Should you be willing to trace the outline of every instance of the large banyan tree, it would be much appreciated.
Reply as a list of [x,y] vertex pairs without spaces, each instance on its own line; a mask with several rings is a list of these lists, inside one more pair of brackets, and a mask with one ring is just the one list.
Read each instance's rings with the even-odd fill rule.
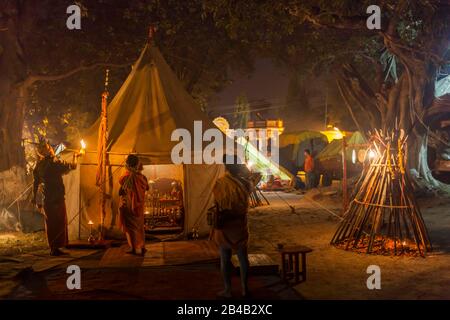
[[[415,169],[417,180],[428,186],[445,187],[431,175],[427,161],[427,140],[431,132],[428,121],[430,112],[435,116],[450,111],[449,94],[437,99],[435,90],[436,82],[442,73],[449,70],[450,18],[450,5],[448,0],[298,0],[254,2],[246,1],[211,0],[205,4],[207,10],[212,12],[218,24],[223,24],[231,35],[254,44],[255,49],[287,66],[291,72],[302,75],[312,73],[306,86],[318,85],[315,76],[334,71],[340,95],[358,130],[365,134],[372,128],[392,130],[396,123],[408,133],[408,168]],[[367,22],[374,12],[366,10],[373,5],[378,6],[381,20],[380,29],[368,29]],[[440,143],[449,143],[443,139]]]
[[[432,177],[427,160],[427,142],[430,135],[448,146],[448,142],[433,135],[429,121],[431,113],[444,115],[450,111],[450,95],[438,96],[435,88],[440,76],[444,76],[450,62],[450,3],[445,0],[397,0],[393,1],[310,1],[312,6],[292,4],[291,13],[315,27],[320,32],[337,32],[348,37],[348,44],[342,43],[348,54],[342,59],[335,70],[338,87],[347,108],[356,125],[361,132],[366,132],[372,128],[391,130],[397,125],[408,134],[408,167],[415,170],[416,176],[427,185],[442,188],[446,187]],[[366,14],[366,7],[374,4],[379,6],[381,15],[381,28],[372,30],[367,27],[367,21],[372,12]]]

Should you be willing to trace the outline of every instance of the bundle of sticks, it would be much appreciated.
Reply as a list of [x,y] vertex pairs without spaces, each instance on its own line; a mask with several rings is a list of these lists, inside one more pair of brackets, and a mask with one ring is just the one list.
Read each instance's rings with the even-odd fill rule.
[[342,249],[377,254],[397,255],[406,254],[423,256],[432,249],[427,230],[418,205],[414,198],[412,186],[405,168],[407,151],[406,136],[403,130],[395,129],[389,132],[384,132],[376,129],[371,136],[370,147],[366,153],[368,162],[356,186],[353,198],[330,244]]
[[259,173],[255,172],[252,173],[247,173],[246,177],[243,178],[248,180],[252,186],[252,191],[251,191],[249,196],[250,200],[250,207],[253,208],[265,205],[261,199],[262,197],[267,205],[271,204],[270,203],[261,191],[257,186],[261,180],[263,176]]

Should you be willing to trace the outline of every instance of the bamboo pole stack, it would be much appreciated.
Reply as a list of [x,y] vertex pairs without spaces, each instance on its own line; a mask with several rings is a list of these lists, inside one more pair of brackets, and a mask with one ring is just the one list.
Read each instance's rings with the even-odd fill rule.
[[415,200],[411,184],[405,168],[406,160],[406,137],[403,130],[396,129],[390,132],[374,131],[371,138],[370,147],[366,152],[369,163],[365,168],[357,185],[353,199],[344,215],[343,219],[332,239],[331,244],[342,249],[376,254],[399,255],[404,254],[419,255],[423,256],[432,249],[427,230],[418,205]]

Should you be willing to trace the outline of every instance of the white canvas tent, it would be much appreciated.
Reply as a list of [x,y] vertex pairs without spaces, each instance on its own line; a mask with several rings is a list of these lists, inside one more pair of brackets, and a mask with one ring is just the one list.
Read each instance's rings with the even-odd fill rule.
[[[215,127],[188,93],[166,62],[157,48],[147,44],[129,75],[116,95],[108,106],[108,149],[110,163],[108,167],[109,175],[106,192],[110,197],[107,202],[107,211],[104,223],[104,229],[107,235],[118,231],[118,178],[125,172],[123,166],[126,156],[130,153],[137,154],[145,163],[144,172],[151,180],[154,176],[178,178],[182,183],[184,207],[184,233],[186,234],[194,228],[201,234],[205,234],[209,231],[206,220],[206,213],[213,201],[212,189],[217,178],[223,174],[223,165],[190,164],[174,165],[171,160],[171,150],[178,142],[170,140],[173,130],[183,128],[188,130],[194,138],[194,121],[202,121],[203,130]],[[68,211],[69,239],[86,239],[89,234],[88,221],[92,221],[96,230],[100,224],[100,192],[96,184],[98,130],[100,123],[99,118],[83,137],[87,145],[86,154],[81,158],[79,167],[64,178],[67,190],[66,201]]]

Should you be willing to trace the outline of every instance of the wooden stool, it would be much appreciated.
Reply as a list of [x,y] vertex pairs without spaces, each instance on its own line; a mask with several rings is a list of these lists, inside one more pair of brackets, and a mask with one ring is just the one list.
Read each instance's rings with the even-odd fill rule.
[[[283,280],[288,281],[293,278],[295,284],[300,283],[300,273],[302,277],[301,282],[306,281],[306,254],[312,252],[312,249],[305,246],[297,246],[289,246],[278,248],[281,256],[281,276]],[[301,253],[301,263],[302,267],[301,272],[299,268],[300,264],[299,259]]]

